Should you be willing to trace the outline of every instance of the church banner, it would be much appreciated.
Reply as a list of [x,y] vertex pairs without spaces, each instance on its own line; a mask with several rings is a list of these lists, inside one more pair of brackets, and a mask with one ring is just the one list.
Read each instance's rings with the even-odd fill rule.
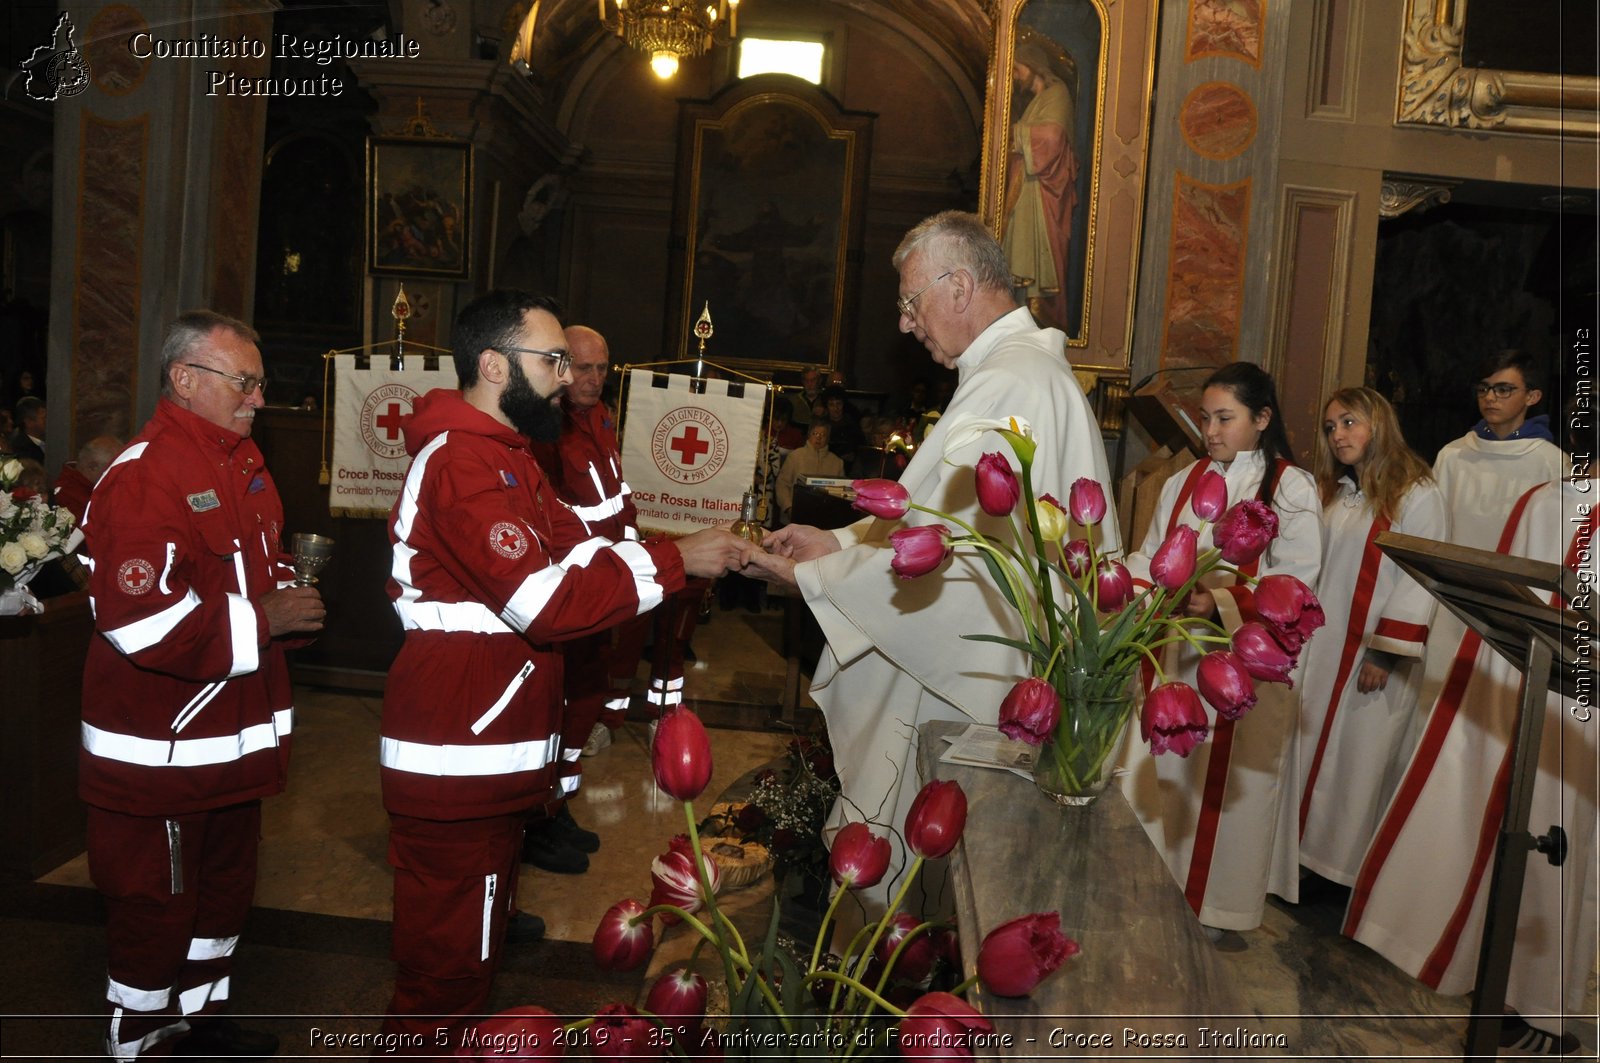
[[429,371],[419,367],[402,370],[384,368],[356,369],[354,356],[336,358],[333,460],[330,471],[330,511],[333,516],[386,518],[399,494],[410,463],[400,429],[401,419],[411,413],[414,400],[432,388],[456,386],[453,364],[445,358],[443,370]]
[[647,370],[630,371],[622,464],[638,514],[639,525],[644,531],[684,534],[738,519],[741,495],[752,487],[767,391],[763,384],[705,380],[703,394],[690,389],[696,379],[683,374],[659,375]]

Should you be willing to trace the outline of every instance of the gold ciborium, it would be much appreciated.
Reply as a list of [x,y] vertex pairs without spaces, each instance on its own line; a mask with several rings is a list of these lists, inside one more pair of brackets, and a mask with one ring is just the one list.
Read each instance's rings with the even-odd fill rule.
[[317,575],[331,560],[335,543],[332,538],[312,533],[299,532],[292,536],[293,565],[296,575],[295,586],[308,586],[317,583]]

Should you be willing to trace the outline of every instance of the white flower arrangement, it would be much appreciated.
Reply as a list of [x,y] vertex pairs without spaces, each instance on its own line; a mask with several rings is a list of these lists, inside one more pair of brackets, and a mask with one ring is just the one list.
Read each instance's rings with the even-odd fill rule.
[[74,550],[83,539],[71,513],[63,507],[50,505],[40,493],[29,487],[18,485],[24,470],[21,462],[13,458],[0,464],[0,594],[20,592],[10,596],[16,604],[40,608],[38,601],[24,590],[46,562]]

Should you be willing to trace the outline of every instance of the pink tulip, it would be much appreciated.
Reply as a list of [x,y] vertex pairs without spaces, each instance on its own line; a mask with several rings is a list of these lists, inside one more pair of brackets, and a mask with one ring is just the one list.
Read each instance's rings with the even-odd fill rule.
[[[696,863],[693,857],[678,851],[670,851],[655,858],[651,866],[652,890],[649,903],[651,907],[661,904],[675,905],[688,913],[698,912],[704,903]],[[707,860],[706,865],[713,893],[720,889],[720,869],[714,861]]]
[[1200,698],[1192,686],[1180,682],[1168,682],[1151,690],[1146,697],[1141,717],[1141,735],[1150,745],[1152,753],[1157,755],[1171,751],[1185,758],[1208,734],[1208,723]]
[[980,507],[991,516],[1006,516],[1013,511],[1020,496],[1020,485],[1014,472],[1004,457],[998,453],[985,453],[980,457],[975,469],[975,488]]
[[1220,550],[1223,559],[1233,565],[1247,564],[1262,554],[1278,533],[1278,518],[1271,508],[1256,499],[1248,499],[1238,503],[1224,513],[1213,527],[1213,541]]
[[1261,578],[1254,589],[1254,601],[1257,615],[1269,625],[1287,650],[1296,653],[1312,635],[1325,624],[1326,618],[1318,600],[1301,580],[1289,574],[1272,574]]
[[645,1008],[667,1022],[668,1027],[686,1027],[691,1030],[697,1028],[705,1017],[708,997],[708,984],[704,977],[684,967],[677,967],[663,975],[652,986],[646,998]]
[[1031,677],[1016,684],[1003,700],[999,710],[998,728],[1006,737],[1038,746],[1053,733],[1060,716],[1061,708],[1059,695],[1048,681],[1038,677]]
[[891,856],[891,846],[887,839],[876,835],[864,822],[850,822],[835,835],[830,853],[830,872],[834,882],[846,888],[859,889],[871,887],[880,881],[887,869]]
[[1030,993],[1041,980],[1080,950],[1078,943],[1061,934],[1059,912],[1027,914],[997,927],[984,938],[977,960],[977,970],[982,985],[995,994],[1006,997],[1022,997]]
[[1096,526],[1104,517],[1107,510],[1107,504],[1103,488],[1097,481],[1087,478],[1080,478],[1072,484],[1069,493],[1069,507],[1068,511],[1077,523],[1086,527]]
[[1291,673],[1296,663],[1296,655],[1287,651],[1268,627],[1259,621],[1242,624],[1235,632],[1232,639],[1232,649],[1242,660],[1245,668],[1253,678],[1264,681],[1283,683],[1292,686]]
[[669,709],[660,717],[651,753],[655,782],[662,791],[681,801],[689,801],[698,797],[708,783],[713,769],[712,757],[708,738],[702,723],[694,713],[679,705]]
[[854,494],[853,504],[855,508],[884,519],[897,520],[907,512],[910,500],[909,492],[895,481],[884,479],[860,479],[853,482],[852,487]]
[[1098,586],[1098,602],[1100,610],[1109,612],[1119,610],[1134,598],[1135,590],[1131,575],[1125,566],[1119,561],[1103,559],[1098,568],[1096,574]]
[[1168,536],[1151,560],[1150,567],[1152,581],[1161,588],[1168,591],[1176,591],[1187,583],[1195,574],[1197,532],[1188,526],[1178,525]]
[[973,1057],[972,1037],[974,1033],[993,1034],[993,1024],[960,998],[945,992],[926,993],[912,1004],[898,1024],[900,1037],[898,1045],[901,1056],[914,1059],[964,1059]]
[[957,782],[945,780],[933,780],[924,786],[913,801],[904,826],[904,842],[914,854],[931,859],[941,858],[954,849],[963,831],[967,815],[967,797]]
[[[475,1026],[476,1037],[463,1037],[463,1045],[455,1052],[456,1058],[489,1060],[498,1059],[558,1059],[564,1055],[563,1021],[546,1009],[535,1005],[524,1005],[505,1010],[480,1020]],[[496,1044],[515,1045],[514,1054],[508,1055],[496,1048]]]
[[1197,685],[1204,698],[1224,720],[1237,720],[1256,705],[1257,698],[1253,682],[1243,661],[1237,654],[1223,649],[1206,654],[1200,661],[1197,670]]
[[906,912],[897,912],[890,920],[887,930],[876,946],[875,955],[881,964],[887,965],[894,951],[904,940],[911,939],[896,961],[892,972],[895,979],[914,984],[921,984],[931,972],[938,954],[935,943],[926,932],[911,936],[922,925],[922,921]]
[[612,1003],[598,1010],[588,1032],[592,1057],[600,1059],[661,1059],[663,1052],[658,1027],[628,1004]]
[[1213,470],[1203,474],[1191,498],[1191,508],[1194,514],[1203,521],[1214,522],[1223,514],[1227,507],[1228,492],[1225,478]]
[[635,900],[629,899],[614,904],[603,916],[593,938],[593,952],[597,965],[603,970],[631,970],[647,960],[654,946],[653,921],[644,915],[645,907]]
[[1090,569],[1092,558],[1091,546],[1087,539],[1080,538],[1072,540],[1066,544],[1064,551],[1064,563],[1070,575],[1075,579],[1081,579]]
[[942,564],[952,551],[950,530],[941,524],[898,529],[889,536],[894,553],[890,568],[901,578],[915,578],[931,572]]

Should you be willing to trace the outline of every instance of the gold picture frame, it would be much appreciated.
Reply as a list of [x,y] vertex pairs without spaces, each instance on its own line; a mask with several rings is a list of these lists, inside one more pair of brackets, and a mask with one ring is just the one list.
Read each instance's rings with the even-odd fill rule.
[[467,280],[470,272],[472,145],[465,141],[416,137],[372,137],[367,139],[367,272],[372,275]]

